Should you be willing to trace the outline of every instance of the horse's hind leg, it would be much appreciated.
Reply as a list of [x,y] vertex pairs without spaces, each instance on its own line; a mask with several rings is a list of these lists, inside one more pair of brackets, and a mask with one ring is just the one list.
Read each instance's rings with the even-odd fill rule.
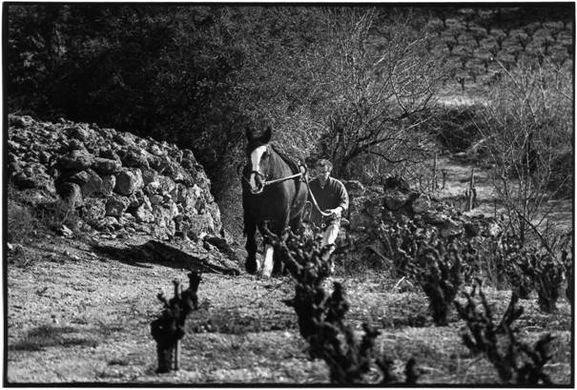
[[256,232],[256,224],[250,223],[245,224],[245,232],[247,236],[247,239],[245,247],[247,251],[248,255],[246,260],[245,267],[246,271],[250,274],[256,274],[257,270],[256,251],[257,253]]
[[[278,251],[274,251],[273,262],[272,275],[276,277],[283,276],[285,268],[285,261],[282,254]],[[274,226],[274,232],[280,237],[281,237],[285,229],[288,224],[288,220],[287,223],[277,224],[279,225]]]

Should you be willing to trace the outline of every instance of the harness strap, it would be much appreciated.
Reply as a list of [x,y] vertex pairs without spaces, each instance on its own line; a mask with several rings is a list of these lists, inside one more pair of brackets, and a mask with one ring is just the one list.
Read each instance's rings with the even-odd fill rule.
[[295,179],[295,178],[303,176],[303,174],[301,171],[300,173],[285,177],[277,179],[266,181],[264,183],[265,186],[269,185],[274,184],[288,180]]

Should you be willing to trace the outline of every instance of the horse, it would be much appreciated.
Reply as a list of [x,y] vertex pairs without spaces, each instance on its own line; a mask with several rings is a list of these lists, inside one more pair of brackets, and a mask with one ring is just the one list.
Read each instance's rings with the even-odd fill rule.
[[[265,228],[280,237],[281,233],[289,226],[295,233],[301,226],[303,214],[308,195],[307,187],[300,166],[271,144],[272,130],[269,125],[262,136],[255,137],[250,128],[245,131],[248,142],[246,150],[247,162],[242,173],[242,196],[244,227],[244,233],[247,238],[245,247],[248,254],[245,265],[247,272],[251,274],[259,274],[267,278],[273,275],[282,275],[284,268],[280,255],[275,255],[273,245],[267,237]],[[257,248],[256,235],[257,227],[265,241],[264,260],[257,262],[256,256]]]

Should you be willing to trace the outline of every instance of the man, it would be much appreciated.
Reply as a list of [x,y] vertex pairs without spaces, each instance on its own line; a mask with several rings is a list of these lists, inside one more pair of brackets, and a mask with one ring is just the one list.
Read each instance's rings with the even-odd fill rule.
[[[323,229],[323,245],[333,245],[329,251],[328,256],[335,250],[334,243],[339,234],[342,214],[349,208],[349,198],[345,187],[342,182],[330,176],[332,169],[332,163],[325,159],[321,159],[316,164],[316,178],[309,182],[311,191],[320,209],[325,213],[329,213],[331,216],[323,216],[316,207],[312,207],[310,222]],[[335,264],[331,262],[331,273]]]

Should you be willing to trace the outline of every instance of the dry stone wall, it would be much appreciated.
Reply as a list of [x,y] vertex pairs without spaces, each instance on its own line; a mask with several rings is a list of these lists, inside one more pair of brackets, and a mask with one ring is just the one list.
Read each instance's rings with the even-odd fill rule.
[[481,215],[468,215],[464,214],[445,203],[413,189],[402,179],[395,177],[388,177],[382,186],[365,187],[359,181],[343,181],[350,197],[350,204],[347,216],[350,224],[341,230],[339,239],[345,241],[340,244],[349,247],[353,253],[369,256],[374,249],[384,254],[383,241],[379,231],[381,226],[390,226],[411,221],[422,227],[430,226],[438,229],[441,236],[446,237],[463,236],[467,237],[484,236],[496,236],[499,232],[499,225],[495,218]]
[[56,196],[72,209],[76,210],[86,223],[101,232],[113,232],[121,229],[127,232],[140,231],[162,239],[181,234],[195,239],[202,234],[218,234],[222,228],[219,208],[210,192],[210,181],[190,149],[181,150],[172,144],[138,137],[130,133],[83,123],[76,123],[62,119],[58,123],[38,122],[27,116],[9,115],[8,141],[7,145],[8,179],[19,189],[36,189],[50,196]]

